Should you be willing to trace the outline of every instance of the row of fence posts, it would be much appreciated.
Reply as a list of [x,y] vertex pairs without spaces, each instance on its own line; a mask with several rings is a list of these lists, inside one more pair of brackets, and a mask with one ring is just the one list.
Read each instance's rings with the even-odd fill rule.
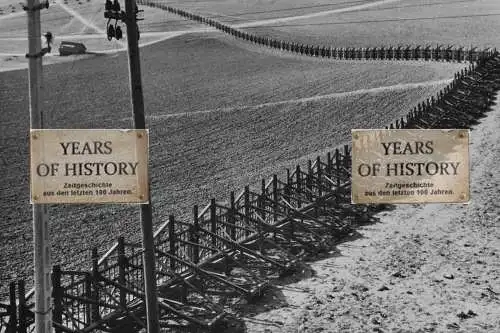
[[257,44],[284,51],[286,51],[308,56],[327,58],[331,58],[340,60],[416,60],[455,62],[476,62],[489,57],[496,52],[496,48],[480,50],[476,48],[469,48],[437,45],[436,47],[426,46],[397,46],[365,48],[356,48],[352,47],[340,48],[329,46],[310,45],[306,44],[275,39],[265,36],[260,36],[236,29],[230,26],[209,18],[183,10],[148,0],[141,0],[137,3],[149,6],[163,9],[191,20],[206,24],[233,36]]
[[[67,317],[63,322],[63,313],[65,313],[64,303],[64,298],[69,297],[71,301],[79,301],[84,303],[83,309],[83,313],[80,313],[80,306],[72,309],[71,314],[81,320],[82,317],[87,324],[98,321],[106,314],[100,306],[107,303],[102,301],[99,285],[101,274],[105,273],[107,269],[107,263],[105,260],[102,271],[100,270],[98,250],[96,247],[91,250],[91,257],[92,267],[90,272],[84,272],[83,293],[71,294],[71,287],[65,288],[65,283],[73,287],[75,281],[63,278],[67,274],[71,275],[72,272],[62,271],[60,265],[54,265],[52,275],[53,292],[52,296],[53,300],[53,322],[62,325],[69,323],[71,319]],[[125,286],[127,281],[126,272],[128,265],[128,261],[125,252],[125,242],[124,237],[119,237],[116,248],[118,260],[118,276],[110,278],[121,285]],[[118,298],[118,306],[125,310],[127,304],[127,291],[120,287]],[[56,327],[56,332],[63,332],[60,328]],[[78,300],[78,296],[83,298]],[[78,275],[81,275],[81,270]]]
[[478,64],[474,63],[470,64],[468,68],[465,68],[455,73],[453,80],[436,94],[436,97],[432,96],[428,98],[424,101],[417,104],[406,116],[402,117],[394,123],[392,123],[385,129],[401,129],[405,128],[410,124],[414,123],[416,120],[421,118],[429,112],[435,105],[440,103],[444,97],[452,91],[456,86],[458,82],[475,71],[477,67],[484,63],[488,58],[484,58]]
[[[59,265],[54,265],[52,274],[53,292],[53,322],[62,325],[72,324],[70,318],[63,319],[63,313],[70,314],[80,320],[84,317],[87,324],[100,320],[104,314],[102,306],[106,303],[100,298],[99,285],[99,276],[105,276],[108,265],[106,259],[99,264],[98,248],[92,248],[92,269],[84,275],[84,292],[73,294],[70,287],[65,288],[65,284],[75,286],[74,280],[64,279],[65,275],[72,273],[63,271]],[[298,164],[293,177],[289,174],[291,170],[287,169],[287,175],[285,193],[290,195],[294,185],[297,192],[301,192],[303,188],[313,189],[311,178],[314,179],[314,171],[311,166],[313,161],[308,161],[308,177],[303,182],[301,168]],[[116,249],[116,254],[118,258],[118,276],[107,276],[108,279],[117,281],[121,285],[128,285],[126,274],[129,261],[125,252],[125,242],[123,237],[119,237]],[[350,160],[350,150],[346,144],[343,153],[337,148],[334,154],[327,153],[326,170],[330,172],[349,166]],[[175,221],[174,216],[170,215],[168,227],[164,231],[168,233],[168,245],[170,254],[177,256],[178,245],[176,241],[179,230],[175,229]],[[199,228],[198,207],[196,204],[193,208],[193,222],[189,230],[190,234],[189,239],[195,244],[199,244],[197,231]],[[218,227],[219,216],[217,216],[215,199],[211,199],[209,210],[210,217],[209,221],[211,232],[215,234]],[[251,217],[250,190],[249,186],[245,186],[243,194],[244,202],[244,213],[247,220]],[[206,258],[200,257],[200,248],[192,245],[192,250],[189,254],[189,260],[197,265]],[[278,199],[278,176],[273,174],[271,192],[271,196],[277,203]],[[229,220],[235,221],[235,194],[231,191],[229,205]],[[65,304],[64,299],[69,297],[70,301],[83,302],[84,306],[76,306],[70,311],[64,311]],[[121,307],[125,308],[128,300],[126,290],[120,289],[118,298]],[[236,228],[229,227],[228,232],[234,240],[238,241],[236,234]],[[175,260],[170,260],[170,268],[174,273],[177,269]],[[316,172],[321,172],[321,160],[319,156],[316,161],[317,165]],[[265,180],[262,179],[262,197],[266,195]],[[277,217],[278,206],[276,205],[272,214]],[[340,188],[341,181],[339,175],[336,182]],[[212,241],[214,247],[218,244],[215,237]],[[244,238],[251,235],[246,229]],[[263,205],[264,200],[260,201],[256,205]],[[62,330],[56,327],[56,332],[62,332]],[[300,199],[297,204],[300,209],[301,205]],[[131,281],[132,286],[137,281]],[[15,305],[15,295],[12,299]],[[19,318],[26,318],[20,314]],[[79,313],[80,309],[85,313]],[[338,195],[336,201],[340,200]]]

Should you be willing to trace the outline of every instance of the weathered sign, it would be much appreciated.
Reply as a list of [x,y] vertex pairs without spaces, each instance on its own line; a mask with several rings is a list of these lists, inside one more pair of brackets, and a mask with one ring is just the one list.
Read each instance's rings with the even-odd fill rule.
[[443,130],[439,129],[421,130],[416,129],[406,130],[394,130],[352,130],[352,203],[416,203],[445,202],[469,202],[469,131],[463,129]]
[[91,129],[87,130],[48,129],[42,130],[30,130],[31,164],[31,203],[41,204],[56,203],[147,203],[149,198],[148,165],[148,130]]

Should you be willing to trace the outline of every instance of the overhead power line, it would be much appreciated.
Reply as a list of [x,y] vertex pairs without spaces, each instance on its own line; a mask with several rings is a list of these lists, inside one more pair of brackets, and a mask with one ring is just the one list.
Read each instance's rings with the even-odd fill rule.
[[311,26],[339,25],[355,24],[372,23],[394,22],[413,21],[438,20],[445,19],[468,18],[481,17],[487,17],[500,16],[500,13],[490,13],[486,14],[459,15],[451,16],[436,16],[430,17],[408,18],[382,19],[383,20],[364,20],[354,21],[332,22],[310,23],[282,24],[272,25],[273,24],[265,25],[261,25],[253,27],[251,26],[245,26],[246,29],[266,27],[288,27]]
[[[258,14],[264,14],[268,13],[290,11],[302,9],[318,8],[335,6],[343,4],[348,4],[365,3],[368,1],[348,1],[332,4],[325,4],[309,6],[304,6],[287,8],[270,10],[249,12],[222,13],[221,12],[221,16],[226,15],[240,16]],[[439,5],[450,5],[458,3],[471,3],[471,0],[456,0],[458,1],[437,2],[421,4],[402,5],[398,6],[382,7],[375,7],[353,10],[353,12],[366,11],[382,11],[387,10],[404,8],[421,7],[429,7]]]

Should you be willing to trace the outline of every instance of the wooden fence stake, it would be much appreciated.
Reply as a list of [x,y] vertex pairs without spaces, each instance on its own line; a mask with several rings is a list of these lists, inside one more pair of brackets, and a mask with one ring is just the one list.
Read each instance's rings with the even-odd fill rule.
[[[266,216],[265,209],[266,205],[265,201],[266,197],[265,179],[262,179],[261,188],[261,194],[258,198],[257,200],[258,200],[257,206],[259,207],[259,211],[258,213],[261,217],[264,222],[266,222]],[[260,251],[262,252],[263,250],[263,232],[261,224],[257,224],[258,242],[258,246]]]
[[9,332],[15,333],[16,331],[18,319],[17,321],[17,314],[16,293],[16,283],[12,281],[9,285],[9,310],[8,308],[9,317],[7,329],[7,333],[11,333]]
[[266,220],[266,215],[265,211],[267,204],[267,198],[266,183],[265,179],[262,179],[261,184],[261,206],[262,212],[261,217],[262,217],[265,222]]
[[326,174],[327,172],[328,176],[331,176],[332,170],[333,170],[332,165],[333,160],[332,159],[331,154],[329,151],[327,154],[327,165]]
[[[173,215],[169,215],[169,223],[168,227],[169,237],[169,252],[172,256],[176,256],[176,245],[177,239],[176,241],[175,226],[175,220]],[[169,265],[172,272],[174,273],[176,270],[176,264],[175,259],[174,259],[170,257],[169,260],[170,265]]]
[[306,178],[306,188],[308,189],[307,196],[310,201],[312,200],[312,161],[310,160],[308,160],[308,170]]
[[98,253],[97,248],[93,247],[92,252],[92,298],[95,304],[91,305],[91,314],[92,318],[91,321],[94,322],[98,321],[100,318],[99,308],[98,301],[99,303],[98,279],[99,275],[98,258]]
[[[125,243],[124,238],[125,237],[121,236],[118,239],[118,244],[117,248],[118,256],[118,264],[119,270],[118,283],[122,285],[126,285],[126,268],[125,247]],[[122,288],[120,288],[120,296],[119,300],[121,306],[125,307],[127,302],[126,299],[126,291]]]
[[[53,304],[52,317],[52,321],[59,324],[62,324],[63,306],[62,297],[63,299],[63,294],[64,290],[61,285],[61,269],[59,265],[55,265],[53,268],[52,278],[53,292],[52,290]],[[56,328],[54,333],[62,333],[62,329]],[[87,321],[86,324],[90,324]]]
[[[301,176],[301,172],[300,165],[297,165],[296,168],[296,186],[297,192],[299,195],[302,191]],[[297,207],[300,208],[301,208],[301,201],[298,197],[297,199]]]
[[[89,299],[93,299],[92,285],[92,278],[91,274],[88,274],[85,278],[85,289],[84,294],[85,292],[85,297]],[[85,322],[87,323],[91,323],[93,317],[92,313],[93,309],[92,304],[88,303],[86,304],[85,305]]]
[[25,284],[24,280],[19,280],[18,283],[18,297],[19,301],[18,308],[18,333],[26,333],[28,325],[27,320],[27,309],[25,295]]
[[338,205],[340,202],[339,198],[340,192],[340,185],[341,181],[340,174],[340,166],[341,168],[340,161],[340,152],[338,148],[336,148],[335,153],[335,158],[336,178],[336,183],[335,196],[336,204]]
[[193,263],[198,264],[200,255],[199,254],[199,238],[198,233],[199,229],[198,212],[198,206],[194,204],[193,211],[193,219],[194,217],[192,230],[190,234],[190,241],[198,245],[192,245],[192,259]]
[[250,234],[250,231],[248,230],[250,226],[250,206],[249,191],[249,187],[247,184],[244,189],[244,206],[245,224],[245,228],[246,226],[245,233],[245,234],[247,238]]
[[[217,234],[217,222],[216,207],[216,203],[215,198],[212,198],[210,204],[210,214],[211,232],[214,234]],[[217,247],[217,238],[213,235],[212,236],[212,245],[215,247]]]
[[272,179],[273,185],[273,208],[274,214],[273,218],[274,222],[276,222],[278,218],[277,216],[278,204],[278,179],[276,174],[274,174]]
[[231,237],[232,240],[235,241],[237,240],[235,223],[236,225],[235,212],[235,196],[234,191],[231,191],[230,196],[230,201],[229,218],[229,222],[232,226],[228,226],[228,233]]
[[348,169],[350,165],[351,161],[350,153],[349,151],[349,147],[348,145],[344,145],[344,165],[346,169]]
[[322,173],[323,171],[321,167],[321,159],[319,155],[316,160],[316,164],[317,168],[316,167],[317,182],[318,196],[321,197],[322,197],[322,185],[321,181],[322,177]]

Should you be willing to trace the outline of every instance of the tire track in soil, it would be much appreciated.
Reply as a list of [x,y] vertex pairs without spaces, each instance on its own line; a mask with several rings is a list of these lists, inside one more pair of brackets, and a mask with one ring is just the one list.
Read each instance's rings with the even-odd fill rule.
[[[349,97],[366,94],[375,94],[387,91],[399,91],[416,88],[431,86],[437,86],[447,84],[453,80],[449,79],[447,80],[439,80],[414,83],[397,84],[390,86],[384,86],[366,89],[362,89],[351,91],[313,96],[296,99],[292,99],[274,102],[263,103],[261,104],[240,106],[236,107],[222,108],[189,112],[185,112],[172,114],[154,115],[146,116],[147,119],[155,120],[178,117],[192,116],[193,115],[220,112],[230,112],[239,111],[243,109],[258,109],[264,107],[269,107],[290,104],[295,104],[320,101],[326,99],[331,99]],[[127,121],[133,118],[130,117],[122,118],[121,121]]]

